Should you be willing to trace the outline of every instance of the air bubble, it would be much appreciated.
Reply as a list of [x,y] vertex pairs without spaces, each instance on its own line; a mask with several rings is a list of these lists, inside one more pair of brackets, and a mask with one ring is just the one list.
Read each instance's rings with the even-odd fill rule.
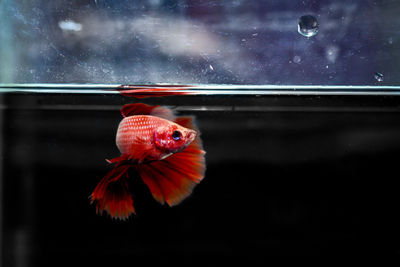
[[374,75],[375,79],[379,82],[382,82],[384,79],[384,75],[382,73],[378,72],[377,71]]
[[293,62],[297,64],[299,64],[301,61],[301,57],[296,55],[296,56],[293,57]]
[[306,37],[310,37],[314,36],[318,33],[318,29],[319,29],[317,20],[314,16],[310,15],[304,15],[299,18],[298,27],[298,32],[302,35]]
[[331,45],[327,47],[325,51],[326,57],[329,63],[335,63],[338,57],[339,53],[339,47],[332,45]]

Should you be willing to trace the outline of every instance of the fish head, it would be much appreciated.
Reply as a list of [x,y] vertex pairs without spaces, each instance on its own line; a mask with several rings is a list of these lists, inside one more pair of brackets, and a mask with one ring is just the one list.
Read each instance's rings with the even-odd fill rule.
[[166,126],[160,127],[155,131],[154,138],[156,147],[160,150],[167,154],[177,153],[185,149],[189,145],[193,142],[197,135],[197,132],[193,130],[179,125],[175,123],[171,123]]

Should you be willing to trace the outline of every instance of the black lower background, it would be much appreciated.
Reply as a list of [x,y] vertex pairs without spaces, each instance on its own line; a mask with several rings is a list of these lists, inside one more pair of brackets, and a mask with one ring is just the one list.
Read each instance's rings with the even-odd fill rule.
[[[158,265],[216,266],[232,264],[266,265],[276,260],[280,262],[295,261],[326,263],[334,261],[398,261],[400,250],[400,205],[399,182],[400,126],[399,99],[393,98],[389,100],[380,99],[379,109],[343,109],[343,105],[329,110],[294,112],[284,110],[267,112],[239,112],[233,111],[195,112],[207,155],[207,169],[205,178],[195,189],[192,195],[177,207],[160,206],[151,196],[149,191],[139,178],[130,181],[137,214],[125,221],[113,220],[106,216],[96,215],[95,207],[89,204],[88,196],[109,168],[103,159],[119,156],[113,140],[120,117],[117,110],[97,110],[29,109],[11,108],[3,110],[3,156],[4,160],[3,181],[3,266],[69,266],[77,264],[96,266],[152,266]],[[384,109],[385,101],[390,101],[390,109]],[[348,107],[353,107],[353,102],[346,102]]]

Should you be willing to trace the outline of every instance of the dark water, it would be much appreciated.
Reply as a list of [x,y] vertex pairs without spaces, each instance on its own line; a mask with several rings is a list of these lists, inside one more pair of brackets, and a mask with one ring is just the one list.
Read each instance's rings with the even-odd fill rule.
[[[317,262],[378,260],[382,263],[389,260],[398,260],[400,251],[399,206],[400,104],[400,96],[287,95],[247,96],[182,96],[147,99],[140,101],[118,95],[96,94],[58,94],[11,93],[1,95],[1,113],[2,242],[3,266],[146,266],[179,265],[192,266],[267,265],[274,261]],[[207,169],[205,178],[195,189],[193,194],[177,207],[160,206],[152,197],[146,186],[139,180],[131,180],[137,214],[126,221],[114,221],[106,216],[99,216],[87,198],[100,179],[109,169],[104,159],[120,155],[114,141],[117,126],[121,118],[119,111],[123,104],[134,102],[166,105],[176,110],[179,115],[195,115],[207,153]]]

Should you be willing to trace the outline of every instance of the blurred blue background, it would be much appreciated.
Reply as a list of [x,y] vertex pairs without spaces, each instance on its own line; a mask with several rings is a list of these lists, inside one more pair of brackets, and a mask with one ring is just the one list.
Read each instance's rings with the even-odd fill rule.
[[[396,72],[399,66],[399,25],[400,1],[392,0],[330,0],[320,1],[270,0],[258,1],[236,0],[203,1],[197,0],[120,0],[44,1],[40,0],[24,1],[1,0],[0,8],[0,83],[131,83],[235,84],[366,85],[397,85],[400,79]],[[319,23],[319,34],[308,39],[297,32],[298,18],[308,14],[315,16]],[[373,77],[377,71],[384,75],[383,81],[379,82]]]

